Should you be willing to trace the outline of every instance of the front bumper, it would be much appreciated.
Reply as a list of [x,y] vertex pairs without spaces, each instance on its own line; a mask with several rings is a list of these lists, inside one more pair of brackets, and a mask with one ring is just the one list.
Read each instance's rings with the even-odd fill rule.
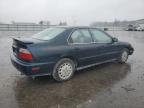
[[[22,61],[17,58],[12,54],[11,57],[11,61],[14,67],[23,74],[24,74],[28,76],[40,76],[51,75],[51,74],[53,70],[53,68],[55,64],[54,62],[40,63],[29,63]],[[39,70],[35,71],[33,71],[33,68],[39,68]]]
[[134,48],[132,46],[129,50],[129,55],[132,55],[134,51]]

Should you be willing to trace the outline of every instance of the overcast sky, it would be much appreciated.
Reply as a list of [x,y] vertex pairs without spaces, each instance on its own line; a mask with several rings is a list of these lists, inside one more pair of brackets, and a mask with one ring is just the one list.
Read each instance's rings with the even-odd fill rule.
[[131,20],[140,19],[144,18],[144,0],[0,0],[0,22],[5,22],[9,23],[13,20],[19,22],[38,22],[41,20],[49,20],[52,24],[56,24],[60,21],[67,21],[69,25],[74,25],[72,24],[79,25],[87,25],[92,22],[97,21],[113,21],[114,19],[127,20]]

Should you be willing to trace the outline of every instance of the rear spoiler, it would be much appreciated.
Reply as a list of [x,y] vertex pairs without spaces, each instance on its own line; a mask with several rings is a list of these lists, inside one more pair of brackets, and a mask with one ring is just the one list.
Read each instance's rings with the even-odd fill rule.
[[12,38],[14,42],[24,44],[33,44],[33,42],[25,38],[15,37],[10,37]]

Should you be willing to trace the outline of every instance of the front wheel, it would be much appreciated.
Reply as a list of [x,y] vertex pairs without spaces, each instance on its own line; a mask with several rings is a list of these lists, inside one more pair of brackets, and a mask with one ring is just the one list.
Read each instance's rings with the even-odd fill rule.
[[65,81],[70,79],[73,75],[75,70],[75,66],[74,62],[70,59],[66,58],[62,58],[64,59],[59,60],[56,64],[53,71],[52,75],[55,80],[58,81]]
[[128,49],[123,49],[121,54],[120,55],[119,62],[122,63],[126,63],[127,60],[129,55],[128,51],[129,53]]

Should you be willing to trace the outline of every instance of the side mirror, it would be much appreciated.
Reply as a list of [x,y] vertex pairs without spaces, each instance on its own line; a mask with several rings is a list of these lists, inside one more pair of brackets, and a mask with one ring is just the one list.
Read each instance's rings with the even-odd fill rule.
[[113,42],[118,42],[118,38],[114,37],[113,40]]

